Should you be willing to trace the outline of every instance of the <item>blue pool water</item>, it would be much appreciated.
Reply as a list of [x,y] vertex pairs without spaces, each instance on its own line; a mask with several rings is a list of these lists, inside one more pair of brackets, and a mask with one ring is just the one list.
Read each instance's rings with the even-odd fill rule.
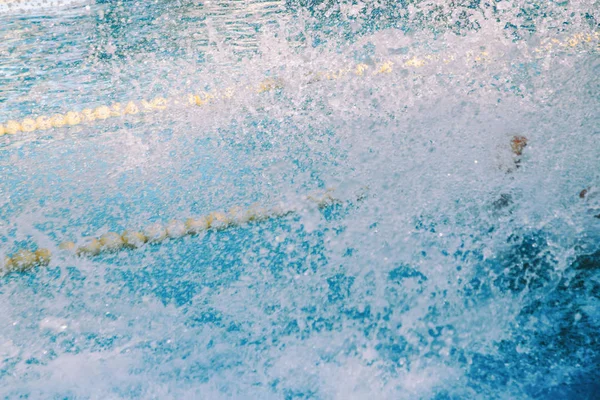
[[[20,249],[49,248],[53,255],[50,265],[0,277],[0,394],[3,398],[312,399],[595,399],[600,397],[600,131],[600,7],[596,1],[254,1],[0,1],[0,122],[162,96],[173,98],[192,92],[219,92],[234,88],[232,95],[202,107],[174,106],[162,112],[133,115],[69,127],[0,136],[0,262]],[[92,257],[79,257],[58,249],[59,244],[145,226],[254,204],[297,205],[295,214]],[[320,208],[297,199],[330,186],[340,202]],[[515,134],[528,137],[517,169],[509,142]],[[248,87],[275,78],[277,89],[259,92]],[[352,71],[333,78],[331,72],[346,68]],[[359,64],[368,72],[354,73]]]

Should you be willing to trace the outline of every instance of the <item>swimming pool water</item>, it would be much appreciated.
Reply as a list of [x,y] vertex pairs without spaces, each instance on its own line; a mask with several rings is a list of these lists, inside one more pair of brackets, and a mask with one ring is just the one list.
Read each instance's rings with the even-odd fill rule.
[[[203,107],[172,106],[163,112],[132,115],[70,127],[0,136],[0,260],[20,249],[49,248],[53,255],[50,265],[0,277],[0,394],[5,398],[100,398],[447,399],[474,398],[595,399],[600,391],[600,218],[600,61],[598,43],[600,6],[597,2],[497,1],[484,2],[392,1],[128,1],[14,2],[12,9],[0,0],[0,122],[162,96],[185,97],[188,92],[234,92]],[[296,204],[297,213],[90,258],[59,251],[58,244],[144,226],[254,204]],[[297,200],[302,196],[331,186],[340,202],[323,208]],[[515,168],[509,142],[514,134],[528,137],[519,168]],[[261,92],[248,88],[274,78],[278,87]]]

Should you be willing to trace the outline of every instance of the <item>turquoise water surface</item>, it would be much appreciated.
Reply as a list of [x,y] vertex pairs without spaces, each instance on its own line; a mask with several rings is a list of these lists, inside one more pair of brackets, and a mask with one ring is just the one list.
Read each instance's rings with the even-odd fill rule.
[[[0,261],[21,249],[49,248],[53,255],[49,265],[0,277],[0,395],[4,398],[128,399],[132,398],[273,399],[594,399],[599,397],[600,317],[600,4],[596,1],[317,1],[78,0],[49,2],[0,0],[0,122],[157,97],[185,99],[188,93],[231,93],[203,106],[171,105],[166,110],[0,137]],[[146,226],[255,204],[295,208],[292,214],[92,257],[79,257],[60,249],[58,244]],[[339,201],[321,208],[301,197],[330,187]],[[514,134],[528,137],[517,169],[509,142]],[[267,90],[255,90],[266,82],[277,82]]]

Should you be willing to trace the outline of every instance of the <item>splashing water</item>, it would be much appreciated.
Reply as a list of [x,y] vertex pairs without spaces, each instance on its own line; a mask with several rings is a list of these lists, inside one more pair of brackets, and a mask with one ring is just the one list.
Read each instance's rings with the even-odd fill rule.
[[[524,398],[593,399],[600,391],[596,378],[600,359],[600,173],[600,64],[598,42],[600,3],[540,1],[235,1],[45,2],[0,0],[0,121],[147,98],[236,89],[233,95],[202,107],[181,107],[72,127],[0,136],[0,261],[21,248],[48,247],[54,255],[49,266],[0,277],[0,394],[8,398],[394,398]],[[59,251],[58,244],[131,228],[239,206],[292,202],[297,196],[331,186],[342,202],[322,209],[306,206],[293,215],[84,259]],[[510,143],[514,135],[528,138],[517,165]],[[245,88],[273,78],[278,86],[260,93]],[[351,201],[361,189],[367,193],[361,201]]]

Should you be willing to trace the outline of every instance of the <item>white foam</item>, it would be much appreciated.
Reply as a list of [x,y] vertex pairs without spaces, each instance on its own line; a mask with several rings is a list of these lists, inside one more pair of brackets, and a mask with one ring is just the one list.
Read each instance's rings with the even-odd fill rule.
[[45,11],[57,11],[63,8],[88,4],[93,3],[89,0],[0,0],[0,15],[21,14]]

